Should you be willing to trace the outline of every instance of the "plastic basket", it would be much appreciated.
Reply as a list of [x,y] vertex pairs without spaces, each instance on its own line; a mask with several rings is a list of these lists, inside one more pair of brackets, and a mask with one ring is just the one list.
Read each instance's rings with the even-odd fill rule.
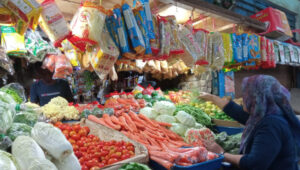
[[237,134],[243,132],[244,128],[232,127],[226,127],[220,126],[216,126],[216,129],[220,132],[225,132],[229,135],[232,135]]
[[[184,166],[174,165],[172,168],[172,170],[219,170],[222,164],[224,157],[223,155],[219,155],[219,158],[217,158],[213,160],[211,160],[196,164],[189,166]],[[156,162],[150,159],[150,161],[149,163],[151,168],[157,170],[166,170],[166,168],[165,168]]]

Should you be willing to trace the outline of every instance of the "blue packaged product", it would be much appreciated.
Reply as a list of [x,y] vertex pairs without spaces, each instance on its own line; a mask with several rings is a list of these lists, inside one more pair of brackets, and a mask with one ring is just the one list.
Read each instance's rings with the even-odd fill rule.
[[109,13],[111,14],[107,15],[106,19],[105,23],[106,21],[106,25],[107,29],[109,32],[114,42],[117,46],[118,47],[120,48],[119,43],[118,35],[117,32],[117,28],[116,24],[117,22],[115,16],[114,17],[113,13]]
[[113,8],[113,13],[116,18],[115,23],[118,37],[120,50],[123,56],[130,59],[134,59],[135,55],[132,52],[130,48],[129,41],[128,42],[128,37],[125,25],[124,19],[121,12],[120,7],[120,5],[116,5],[114,9]]
[[135,18],[131,8],[128,4],[124,3],[122,6],[122,10],[125,21],[131,42],[132,45],[134,49],[137,54],[142,55],[145,53],[145,45],[144,41],[143,36],[138,26]]
[[221,96],[221,98],[225,96],[225,82],[224,71],[222,70],[218,72],[218,94],[220,98]]
[[153,24],[152,15],[150,8],[149,0],[140,0],[140,1],[142,4],[144,8],[146,17],[147,23],[148,36],[150,40],[155,40],[155,35],[154,28]]
[[249,43],[248,34],[244,33],[241,35],[242,39],[242,44],[243,50],[242,48],[243,53],[242,51],[243,57],[243,61],[248,61],[248,47]]
[[242,52],[243,52],[242,48],[243,50],[242,45],[242,37],[234,33],[232,35],[232,43],[233,49],[234,59],[236,63],[240,63],[243,62],[243,55]]
[[234,72],[232,71],[228,71],[230,72],[225,72],[224,75],[224,84],[225,88],[224,86],[225,92],[224,90],[225,94],[223,95],[231,97],[233,100],[235,97],[235,89],[234,76]]
[[144,39],[145,45],[145,56],[146,56],[150,57],[152,54],[151,46],[148,32],[147,25],[146,17],[144,9],[141,5],[133,10],[135,17],[136,20],[142,34]]

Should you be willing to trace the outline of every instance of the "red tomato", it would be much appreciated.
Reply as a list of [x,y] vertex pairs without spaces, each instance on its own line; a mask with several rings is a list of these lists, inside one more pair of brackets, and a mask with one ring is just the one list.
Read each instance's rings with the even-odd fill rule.
[[134,152],[132,151],[127,152],[132,156],[133,154],[134,156]]
[[116,150],[116,152],[122,152],[123,148],[122,150],[122,147],[118,147]]
[[86,165],[82,165],[81,168],[81,170],[89,170],[89,169]]
[[79,151],[80,150],[82,152],[86,152],[87,151],[87,147],[80,147]]
[[109,165],[117,162],[119,161],[115,158],[110,158],[107,163],[108,165],[109,163]]
[[62,125],[63,125],[63,123],[59,121],[55,123],[54,126],[58,127]]
[[122,154],[127,154],[129,151],[127,149],[123,149],[122,152]]
[[71,127],[67,125],[66,127],[65,125],[65,130],[72,131],[72,128]]
[[80,165],[83,165],[85,161],[84,157],[80,157],[82,158],[79,158]]
[[79,147],[80,147],[84,146],[84,142],[80,140],[76,142]]
[[80,135],[76,134],[72,135],[69,136],[76,141],[80,139]]
[[79,135],[82,136],[87,136],[87,133],[85,129],[83,128],[81,128],[78,132]]
[[103,163],[98,163],[97,167],[98,166],[100,168],[104,167],[106,165]]
[[96,166],[97,166],[98,163],[99,162],[93,159],[88,161],[87,160],[86,165],[90,168]]
[[75,144],[76,143],[74,139],[69,139],[69,141],[71,144]]
[[89,127],[85,126],[86,127],[83,127],[86,131],[88,135],[90,131]]
[[89,169],[92,170],[100,170],[100,168],[97,164],[97,166],[95,166]]
[[127,150],[135,152],[134,151],[134,147],[132,146],[127,146]]
[[69,139],[69,132],[67,130],[66,132],[64,131],[63,133],[66,138]]
[[72,129],[77,132],[81,129],[80,125],[78,124],[74,124],[73,126],[72,124]]
[[126,153],[128,154],[124,154],[121,156],[121,160],[124,160],[130,158],[130,154]]
[[87,137],[90,139],[93,139],[95,136],[91,134],[90,133]]
[[121,157],[121,153],[119,152],[117,153],[112,153],[110,157],[113,158],[119,159]]
[[101,153],[101,156],[106,156],[110,153],[108,152],[109,151],[103,150],[99,153]]
[[95,152],[93,155],[93,157],[99,159],[101,157],[101,153],[99,152]]
[[77,158],[81,158],[83,156],[82,152],[78,151],[76,151],[75,154]]

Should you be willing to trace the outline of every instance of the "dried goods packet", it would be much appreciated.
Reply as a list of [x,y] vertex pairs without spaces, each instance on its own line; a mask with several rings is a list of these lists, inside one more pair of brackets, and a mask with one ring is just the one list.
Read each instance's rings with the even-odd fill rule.
[[7,56],[5,51],[3,47],[0,46],[0,67],[7,71],[10,75],[13,75],[15,72],[13,65],[13,61]]

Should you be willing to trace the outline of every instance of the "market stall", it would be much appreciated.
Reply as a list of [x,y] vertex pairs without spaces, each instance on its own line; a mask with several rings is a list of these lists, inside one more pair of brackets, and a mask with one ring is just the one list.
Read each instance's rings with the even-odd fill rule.
[[[258,33],[265,31],[266,27],[262,22],[235,14],[229,11],[201,1],[157,1],[153,0],[125,1],[100,1],[86,0],[82,1],[46,0],[21,0],[22,6],[11,0],[0,1],[0,20],[1,36],[0,57],[1,77],[5,86],[0,88],[0,163],[0,169],[12,169],[79,170],[118,169],[122,170],[175,169],[200,169],[217,170],[221,168],[224,155],[211,152],[206,148],[206,143],[217,142],[228,153],[239,153],[243,126],[228,116],[215,104],[198,98],[201,92],[209,93],[234,100],[237,104],[243,104],[242,99],[235,99],[234,71],[276,68],[277,64],[296,66],[300,65],[300,47],[270,38]],[[27,91],[27,83],[16,80],[12,84],[7,77],[22,73],[22,69],[30,75],[30,66],[35,63],[41,63],[43,69],[51,72],[54,80],[63,79],[67,80],[74,96],[74,103],[56,95],[46,104],[40,106],[30,102]],[[173,86],[169,83],[175,79],[179,79],[175,89],[165,88]],[[157,86],[157,82],[164,82],[164,90]]]

